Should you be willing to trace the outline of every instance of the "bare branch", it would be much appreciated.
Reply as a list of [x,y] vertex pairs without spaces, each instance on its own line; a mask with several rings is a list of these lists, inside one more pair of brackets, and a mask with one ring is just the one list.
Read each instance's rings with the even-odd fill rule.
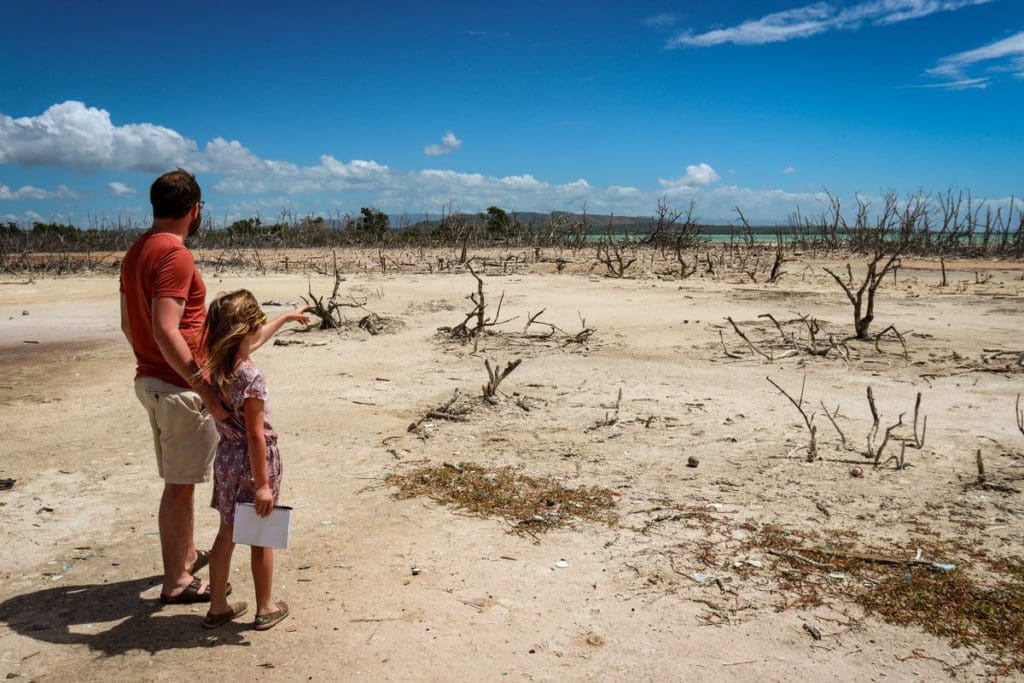
[[769,377],[765,378],[792,403],[800,413],[804,420],[809,432],[809,440],[807,462],[813,462],[817,456],[816,433],[816,426],[813,424],[814,412],[809,417],[802,407],[803,391],[804,384],[806,379],[806,374],[802,383],[800,401],[795,399],[773,380]]

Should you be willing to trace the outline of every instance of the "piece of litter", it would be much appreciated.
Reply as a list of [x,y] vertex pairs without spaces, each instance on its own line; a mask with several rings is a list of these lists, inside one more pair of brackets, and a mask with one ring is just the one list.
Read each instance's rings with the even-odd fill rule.
[[840,572],[834,572],[829,574],[829,578],[836,580],[845,580],[845,574]]
[[690,578],[694,581],[699,584],[707,583],[712,581],[716,578],[712,575],[699,572],[695,572],[690,574]]
[[417,566],[413,566],[412,568],[411,566],[411,574],[414,576],[418,576],[422,572],[421,568]]
[[945,571],[953,571],[955,568],[955,564],[945,563],[932,563],[932,567]]
[[320,525],[325,527],[330,526],[333,524],[332,520],[324,520],[320,522]]
[[157,536],[159,535],[159,531],[147,531],[142,534],[147,537]]
[[570,563],[562,558],[554,563],[554,566],[560,568],[568,568],[570,565]]
[[749,565],[756,568],[762,568],[763,564],[760,560],[752,559],[748,559],[743,561]]

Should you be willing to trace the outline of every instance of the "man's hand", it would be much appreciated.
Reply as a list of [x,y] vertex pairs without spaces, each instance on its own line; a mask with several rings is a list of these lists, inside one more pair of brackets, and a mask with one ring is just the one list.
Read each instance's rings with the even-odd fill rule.
[[265,484],[255,489],[254,504],[255,510],[259,516],[264,517],[269,516],[273,509],[273,496],[269,484]]
[[199,394],[206,408],[214,418],[220,421],[224,421],[230,416],[230,412],[224,402],[219,390],[206,382],[201,385],[195,387],[195,391]]

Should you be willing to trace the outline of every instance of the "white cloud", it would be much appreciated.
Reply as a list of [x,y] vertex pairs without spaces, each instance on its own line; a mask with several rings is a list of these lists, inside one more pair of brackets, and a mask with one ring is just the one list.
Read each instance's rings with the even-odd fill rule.
[[679,23],[681,16],[675,13],[665,12],[648,17],[644,22],[648,27],[658,29],[667,29]]
[[300,194],[320,192],[333,192],[379,186],[391,172],[387,166],[372,161],[354,160],[347,163],[341,162],[332,156],[325,154],[320,157],[320,164],[316,166],[302,167],[290,162],[254,159],[254,163],[243,170],[223,171],[227,176],[215,184],[214,189],[221,192],[244,194],[265,194],[269,193]]
[[456,137],[452,131],[448,131],[443,137],[440,145],[436,144],[431,144],[424,147],[424,154],[428,156],[434,156],[448,154],[461,147],[462,141]]
[[195,165],[196,171],[202,172],[209,171],[225,173],[253,171],[257,170],[263,162],[247,148],[237,141],[228,141],[220,137],[216,137],[207,144],[202,155]]
[[[978,48],[950,55],[941,59],[937,66],[927,70],[927,74],[944,80],[939,83],[930,84],[922,87],[937,87],[951,89],[984,89],[990,84],[993,73],[1008,72],[1019,78],[1024,78],[1024,30],[1008,37],[988,44]],[[967,69],[988,62],[987,70],[989,75],[972,77],[967,74]]]
[[44,190],[29,185],[23,186],[17,190],[12,190],[6,185],[0,184],[0,200],[10,201],[28,199],[46,199],[50,194]]
[[13,190],[6,185],[0,184],[0,201],[33,200],[39,200],[55,198],[62,199],[77,199],[80,195],[65,185],[60,185],[53,191],[51,191],[29,185],[23,186],[16,190]]
[[706,187],[720,180],[719,174],[709,164],[701,162],[700,164],[687,166],[685,175],[677,179],[659,179],[661,186],[666,188],[681,187]]
[[87,107],[82,102],[69,101],[52,106],[39,116],[15,118],[0,114],[0,164],[17,164],[25,166],[54,166],[84,170],[112,168],[157,172],[184,162],[196,150],[194,142],[167,128],[146,123],[115,126],[106,110]]
[[791,165],[783,169],[782,173],[786,175],[789,175],[797,172],[797,168]]
[[137,193],[134,189],[120,182],[115,181],[109,183],[108,188],[113,195],[120,197],[128,197],[133,196]]
[[833,30],[854,30],[866,23],[877,25],[888,25],[921,18],[937,12],[954,11],[970,6],[986,4],[995,0],[869,0],[842,9],[829,2],[820,2],[751,19],[731,27],[716,29],[697,34],[685,32],[668,41],[668,47],[706,47],[729,43],[740,45],[759,45],[809,37]]

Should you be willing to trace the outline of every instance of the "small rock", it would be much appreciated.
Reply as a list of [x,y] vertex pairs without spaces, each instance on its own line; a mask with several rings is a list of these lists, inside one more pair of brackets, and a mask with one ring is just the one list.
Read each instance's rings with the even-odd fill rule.
[[421,569],[417,566],[413,566],[412,568],[411,566],[411,573],[413,576],[417,576],[421,573]]
[[697,468],[700,462],[698,458],[694,456],[689,456],[687,460],[687,467],[693,468]]
[[23,316],[27,316],[30,314],[28,310],[23,310],[22,313]]
[[853,478],[858,478],[863,476],[864,472],[863,468],[860,466],[853,466],[850,471],[850,476],[855,477]]

